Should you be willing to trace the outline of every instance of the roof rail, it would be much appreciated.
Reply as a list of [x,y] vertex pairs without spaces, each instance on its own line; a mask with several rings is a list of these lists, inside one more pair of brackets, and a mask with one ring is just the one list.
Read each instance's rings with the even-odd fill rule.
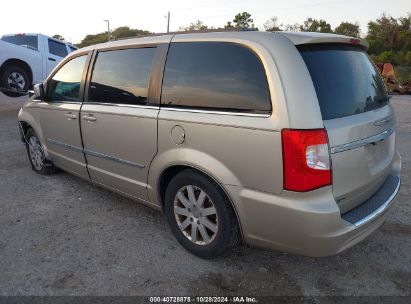
[[232,32],[253,31],[258,31],[258,28],[247,28],[234,27],[230,28],[222,28],[214,29],[196,30],[192,30],[178,31],[170,32],[145,34],[134,36],[115,39],[116,41],[120,40],[124,40],[136,38],[150,37],[154,36],[169,35],[184,34],[199,33],[203,33],[224,32]]

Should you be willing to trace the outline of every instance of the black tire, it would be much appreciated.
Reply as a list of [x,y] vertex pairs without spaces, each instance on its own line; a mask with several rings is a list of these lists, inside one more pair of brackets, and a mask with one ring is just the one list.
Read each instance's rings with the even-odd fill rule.
[[[165,213],[167,220],[174,235],[182,246],[190,252],[195,255],[202,258],[209,259],[214,258],[224,253],[238,245],[240,241],[240,231],[236,216],[232,206],[227,197],[218,184],[206,176],[194,170],[188,169],[177,174],[169,183],[166,190],[165,199]],[[174,201],[179,190],[186,186],[193,186],[204,191],[208,196],[215,208],[218,220],[217,231],[213,239],[207,244],[198,244],[191,241],[180,229],[176,218],[177,216],[174,211]],[[198,218],[203,217],[200,211],[200,217],[197,213]],[[198,224],[200,221],[193,218]],[[200,239],[200,232],[198,232],[199,237]]]
[[32,128],[29,128],[26,133],[25,137],[27,141],[26,143],[26,147],[29,160],[33,170],[39,174],[45,175],[49,175],[53,174],[57,172],[57,169],[52,162],[44,158],[44,154],[42,148],[38,147],[40,148],[43,156],[41,166],[38,165],[40,164],[35,164],[35,163],[32,158],[29,145],[29,142],[30,144],[32,136],[39,144],[39,140],[36,134]]
[[5,91],[0,90],[3,94],[9,97],[15,98],[13,97],[19,97],[27,95],[27,93],[25,92],[21,92],[15,91],[3,90]]
[[[14,90],[18,92],[26,92],[30,89],[31,83],[28,71],[22,67],[17,65],[7,65],[3,70],[0,76],[0,86],[9,90]],[[14,86],[9,84],[8,80],[9,76],[14,73],[18,73],[18,75],[21,75],[24,80],[24,85],[22,88]]]

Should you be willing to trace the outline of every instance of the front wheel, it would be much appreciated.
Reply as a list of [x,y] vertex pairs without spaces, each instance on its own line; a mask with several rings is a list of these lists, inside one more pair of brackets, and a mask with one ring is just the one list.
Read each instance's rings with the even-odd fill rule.
[[26,146],[29,160],[34,171],[40,174],[47,175],[52,174],[56,172],[56,167],[52,163],[52,162],[46,159],[44,153],[42,146],[34,130],[30,128],[26,133]]
[[207,177],[192,170],[184,170],[175,176],[170,182],[167,188],[165,198],[165,214],[172,231],[174,235],[183,247],[195,255],[204,258],[214,258],[238,244],[240,239],[239,227],[235,213],[231,205],[226,196],[217,183]]

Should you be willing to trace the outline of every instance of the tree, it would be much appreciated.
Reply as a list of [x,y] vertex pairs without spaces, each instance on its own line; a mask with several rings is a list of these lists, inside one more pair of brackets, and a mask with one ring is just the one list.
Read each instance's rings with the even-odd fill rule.
[[107,37],[108,33],[106,32],[101,32],[103,33],[94,34],[90,34],[85,36],[82,41],[78,44],[76,46],[80,48],[87,46],[105,42],[107,42]]
[[398,40],[399,40],[399,44],[396,48],[401,49],[402,52],[410,52],[411,50],[411,13],[407,13],[409,14],[405,17],[401,17],[399,18],[400,30]]
[[57,39],[59,40],[64,41],[65,41],[64,37],[58,34],[55,35],[51,37]]
[[253,20],[248,12],[241,12],[243,13],[239,13],[234,17],[233,22],[235,24],[234,27],[230,21],[225,25],[225,28],[237,27],[240,28],[252,28],[254,27]]
[[284,26],[286,32],[287,31],[301,31],[301,25],[297,23],[293,24],[288,24]]
[[226,25],[225,24],[224,28],[234,28],[234,24],[233,26],[231,21],[228,21]]
[[264,25],[263,25],[266,31],[282,31],[282,24],[279,24],[278,17],[274,16],[264,23]]
[[304,24],[300,26],[300,30],[306,32],[317,32],[328,33],[332,33],[331,25],[324,20],[317,20],[312,18],[308,18],[304,23]]
[[[131,28],[127,26],[123,26],[123,27],[116,28],[115,30],[111,32],[111,36],[114,40],[140,36],[150,34],[150,32],[148,31],[136,29],[131,29]],[[78,44],[76,45],[79,47],[83,47],[100,43],[108,42],[107,41],[108,32],[103,32],[101,33],[88,35]]]
[[[368,51],[372,59],[376,62],[389,62],[396,66],[411,66],[411,14],[408,14],[404,17],[394,18],[385,14],[384,14],[379,18],[368,23],[368,30],[366,38],[369,44],[369,48]],[[410,75],[402,75],[403,80],[411,77]]]
[[341,24],[335,28],[334,32],[337,34],[344,35],[352,37],[360,38],[360,28],[358,23],[352,24],[354,23],[346,22],[341,22]]
[[205,30],[209,28],[209,27],[202,22],[201,20],[197,20],[195,23],[191,23],[189,26],[185,27],[180,27],[179,30],[182,31],[188,31]]
[[127,26],[122,26],[124,27],[119,27],[112,31],[111,36],[114,40],[132,37],[135,37],[150,34],[150,32],[148,31],[136,29],[131,29],[131,28]]
[[395,46],[400,38],[400,34],[401,28],[396,19],[384,14],[380,18],[375,21],[370,21],[368,24],[368,31],[366,39],[369,43],[369,52],[375,54],[379,54],[386,50],[394,50]]

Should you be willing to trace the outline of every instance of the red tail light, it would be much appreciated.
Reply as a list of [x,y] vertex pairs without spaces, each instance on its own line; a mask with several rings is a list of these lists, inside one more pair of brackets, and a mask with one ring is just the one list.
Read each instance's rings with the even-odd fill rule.
[[283,162],[283,171],[284,189],[292,191],[303,192],[313,190],[324,186],[331,185],[332,181],[330,158],[326,131],[322,129],[304,130],[282,129],[282,136]]

